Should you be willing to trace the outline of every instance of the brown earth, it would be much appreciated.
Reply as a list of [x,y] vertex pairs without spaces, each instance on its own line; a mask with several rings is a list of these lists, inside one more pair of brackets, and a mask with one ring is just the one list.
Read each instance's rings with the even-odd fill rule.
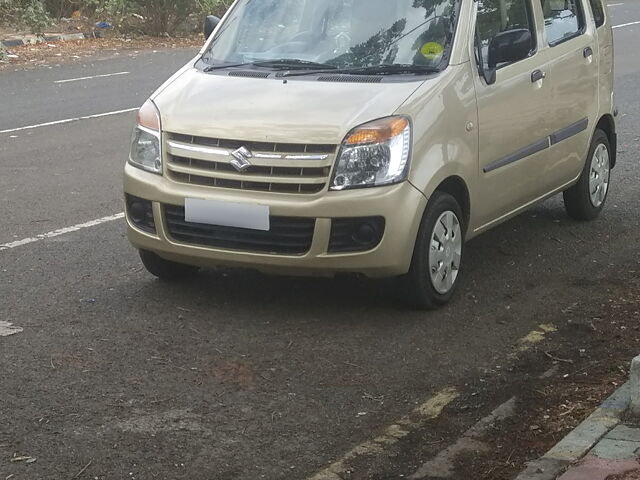
[[26,69],[64,63],[85,61],[90,58],[106,58],[128,53],[134,53],[138,51],[190,47],[196,47],[202,45],[204,41],[200,34],[188,37],[176,38],[157,38],[151,37],[129,38],[104,38],[88,39],[77,41],[55,42],[45,42],[38,44],[7,48],[10,58],[4,61],[0,61],[0,70],[7,69]]
[[[517,414],[500,425],[484,440],[491,446],[488,454],[468,455],[460,461],[458,472],[468,473],[470,478],[481,480],[511,480],[524,468],[527,461],[540,457],[592,413],[595,408],[628,379],[630,360],[640,352],[640,282],[636,278],[631,284],[612,286],[603,289],[598,308],[583,308],[579,305],[565,313],[568,318],[550,345],[542,345],[533,357],[522,365],[522,371],[530,370],[531,363],[551,360],[557,370],[547,378],[530,380],[514,390],[518,400]],[[628,472],[632,476],[614,477],[607,480],[640,480],[639,472]]]
[[[498,480],[512,480],[525,468],[526,463],[542,456],[586,418],[616,389],[628,380],[630,360],[640,353],[640,279],[632,278],[623,282],[617,279],[603,279],[583,287],[586,303],[577,303],[565,308],[557,318],[547,320],[559,329],[527,351],[515,350],[511,361],[502,365],[475,383],[467,384],[458,399],[447,408],[446,413],[422,429],[413,433],[380,458],[351,465],[348,480],[389,480],[410,475],[453,443],[472,425],[508,399],[516,397],[516,410],[513,416],[496,424],[481,437],[478,451],[468,451],[455,458],[455,471],[451,479]],[[607,480],[635,480],[632,476]]]

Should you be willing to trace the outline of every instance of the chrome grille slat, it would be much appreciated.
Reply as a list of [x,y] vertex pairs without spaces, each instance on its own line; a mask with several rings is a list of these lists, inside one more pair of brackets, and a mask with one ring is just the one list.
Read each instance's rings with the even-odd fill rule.
[[[331,170],[334,163],[337,145],[292,144],[253,142],[209,138],[180,134],[168,133],[165,145],[167,156],[167,175],[176,181],[212,187],[284,193],[311,194],[318,193],[326,188]],[[232,152],[244,146],[252,153],[248,159],[251,165],[243,172],[238,171],[231,162],[235,160]]]

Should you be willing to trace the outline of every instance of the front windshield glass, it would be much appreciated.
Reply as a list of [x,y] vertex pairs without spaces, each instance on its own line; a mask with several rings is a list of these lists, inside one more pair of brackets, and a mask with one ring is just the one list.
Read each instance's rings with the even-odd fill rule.
[[453,37],[457,7],[457,0],[240,0],[219,30],[202,59],[208,64],[218,66],[259,62],[278,61],[290,69],[285,60],[301,61],[297,68],[310,68],[310,61],[316,69],[320,65],[339,68],[372,67],[382,65],[411,65],[437,68],[446,63]]

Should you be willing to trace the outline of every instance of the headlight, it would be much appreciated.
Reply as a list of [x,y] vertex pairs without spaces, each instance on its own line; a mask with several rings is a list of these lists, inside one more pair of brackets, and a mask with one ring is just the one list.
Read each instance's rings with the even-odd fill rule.
[[348,134],[342,144],[331,186],[331,190],[338,190],[394,184],[405,180],[408,174],[411,146],[411,123],[407,117],[395,116],[374,121],[358,127]]
[[138,113],[137,121],[137,125],[133,132],[129,159],[129,163],[134,166],[151,172],[161,174],[162,172],[162,163],[160,134],[161,130],[159,111],[149,99],[141,108]]

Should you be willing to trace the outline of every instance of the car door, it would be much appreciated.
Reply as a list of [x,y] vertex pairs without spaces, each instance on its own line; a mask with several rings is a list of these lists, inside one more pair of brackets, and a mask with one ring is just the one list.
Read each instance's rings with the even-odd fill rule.
[[605,111],[610,112],[613,108],[613,101],[612,94],[614,87],[613,83],[614,79],[614,57],[613,34],[611,19],[604,7],[603,0],[589,0],[591,7],[592,18],[596,29],[597,45],[598,45],[596,53],[599,65],[599,90],[600,112]]
[[[478,0],[475,41],[476,65],[478,71],[475,80],[478,113],[479,155],[479,176],[478,189],[480,201],[476,211],[479,221],[477,230],[481,230],[534,200],[539,192],[540,175],[548,161],[550,128],[547,119],[548,113],[553,108],[550,85],[547,78],[549,68],[545,48],[540,48],[538,39],[542,30],[541,11],[533,2],[538,0]],[[515,61],[491,65],[490,52],[497,38],[512,30],[528,30],[532,39],[531,48],[525,58]],[[491,79],[491,73],[495,68],[495,77]]]
[[549,47],[550,79],[554,108],[549,112],[548,121],[552,125],[551,140],[551,161],[546,165],[543,188],[549,191],[556,189],[574,180],[582,170],[599,110],[599,46],[597,40],[595,24],[589,6],[585,0],[539,0],[542,7],[545,26],[545,41]]

